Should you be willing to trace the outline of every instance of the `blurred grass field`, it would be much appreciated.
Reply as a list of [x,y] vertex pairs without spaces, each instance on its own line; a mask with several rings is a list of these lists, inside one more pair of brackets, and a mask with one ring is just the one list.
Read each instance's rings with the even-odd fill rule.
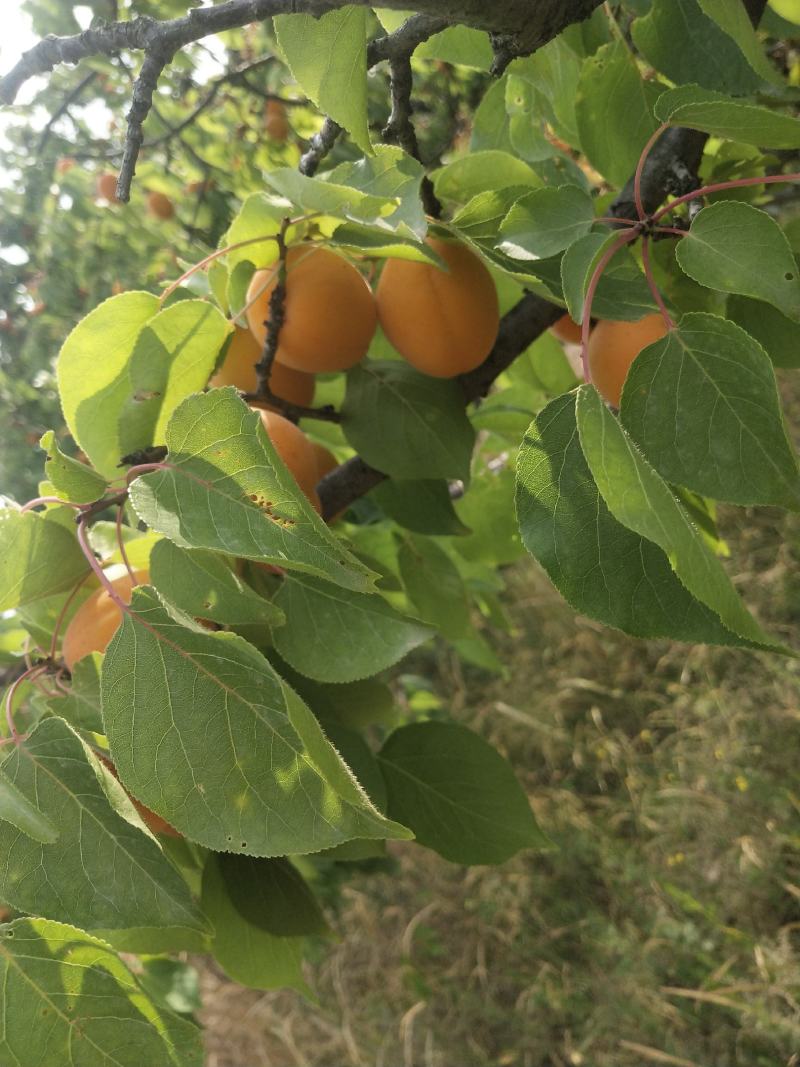
[[[510,758],[555,849],[547,854],[523,854],[503,867],[462,869],[421,850],[392,844],[390,869],[346,881],[333,923],[342,939],[323,950],[308,975],[319,1003],[285,992],[261,994],[232,986],[212,970],[203,972],[209,1067],[649,1067],[794,1067],[800,1055],[800,663],[779,657],[636,641],[573,615],[532,561],[523,561],[508,572],[514,634],[496,636],[498,651],[512,674],[495,680],[448,659],[417,661],[410,668],[432,676],[434,689],[458,720],[480,732]],[[764,509],[722,514],[723,530],[733,549],[735,582],[764,624],[796,647],[800,644],[800,518]]]

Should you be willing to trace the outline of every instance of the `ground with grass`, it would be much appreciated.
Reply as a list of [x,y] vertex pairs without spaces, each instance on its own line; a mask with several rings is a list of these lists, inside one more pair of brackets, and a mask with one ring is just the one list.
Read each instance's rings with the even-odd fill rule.
[[[433,678],[433,689],[457,719],[479,731],[510,758],[555,849],[549,854],[523,854],[503,867],[464,869],[401,844],[391,845],[389,864],[346,882],[332,916],[341,940],[321,950],[308,975],[319,1003],[285,992],[261,994],[234,987],[212,971],[203,971],[210,1067],[516,1067],[794,1067],[800,1060],[800,668],[795,661],[768,656],[636,641],[572,615],[530,560],[508,572],[513,633],[495,638],[511,676],[501,682],[446,661],[417,660],[409,668]],[[764,624],[798,647],[800,520],[763,509],[722,520],[737,561],[735,579]]]

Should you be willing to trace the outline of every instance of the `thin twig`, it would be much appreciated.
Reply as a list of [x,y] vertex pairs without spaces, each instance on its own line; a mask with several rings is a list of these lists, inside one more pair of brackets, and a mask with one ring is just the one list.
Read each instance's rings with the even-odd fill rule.
[[[390,59],[391,112],[387,123],[382,132],[383,139],[388,143],[397,145],[414,158],[421,162],[418,142],[412,119],[413,107],[411,96],[413,85],[413,77],[411,63],[411,52]],[[426,213],[435,218],[441,218],[442,206],[436,195],[430,178],[424,174],[421,184],[420,193]]]

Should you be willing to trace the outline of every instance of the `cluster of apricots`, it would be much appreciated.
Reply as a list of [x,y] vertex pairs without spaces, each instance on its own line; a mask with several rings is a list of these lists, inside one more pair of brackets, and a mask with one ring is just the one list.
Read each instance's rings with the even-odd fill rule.
[[[147,202],[147,209],[150,215],[160,220],[165,221],[172,219],[175,214],[175,208],[171,199],[164,193],[153,190],[148,193]],[[112,172],[106,172],[99,175],[96,180],[95,190],[98,198],[107,201],[110,205],[119,203],[116,192],[117,184],[117,175]],[[59,161],[58,170],[60,174],[67,172],[61,169],[61,163],[66,161]],[[66,170],[70,169],[69,165]]]
[[[346,259],[324,247],[308,243],[290,247],[286,257],[286,288],[283,319],[269,381],[270,391],[283,401],[305,407],[313,402],[315,374],[348,370],[365,357],[379,323],[399,354],[422,373],[445,379],[473,370],[487,356],[496,338],[499,322],[498,300],[491,276],[479,258],[461,243],[430,237],[428,244],[447,266],[447,271],[428,263],[390,259],[384,266],[375,294],[362,274]],[[247,393],[256,392],[256,369],[270,324],[270,299],[278,280],[278,267],[256,270],[248,287],[245,315],[249,329],[237,328],[223,364],[209,383],[213,386],[233,385]],[[314,507],[320,510],[316,484],[337,463],[332,454],[313,444],[298,427],[275,411],[263,410],[260,415],[274,447]]]
[[[591,328],[587,351],[589,370],[592,382],[606,401],[615,408],[619,407],[624,383],[631,365],[642,349],[664,337],[668,330],[661,314],[655,313],[636,321],[601,320]],[[570,344],[581,344],[581,327],[566,313],[551,328],[551,332],[561,341]]]

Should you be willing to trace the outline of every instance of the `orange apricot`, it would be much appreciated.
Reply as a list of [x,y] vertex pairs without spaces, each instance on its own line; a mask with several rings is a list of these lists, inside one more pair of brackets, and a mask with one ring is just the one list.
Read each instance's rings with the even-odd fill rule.
[[581,344],[581,335],[582,327],[567,313],[557,320],[550,328],[550,332],[559,340],[565,343],[576,344]]
[[316,489],[318,479],[317,460],[310,441],[300,428],[278,413],[266,410],[259,411],[265,429],[277,453],[296,481],[301,490],[316,510],[321,512],[321,505]]
[[170,198],[161,192],[156,191],[152,191],[148,194],[147,203],[148,210],[151,215],[161,220],[166,221],[172,219],[175,213],[174,205]]
[[499,325],[498,297],[491,275],[478,256],[463,244],[430,237],[426,243],[446,262],[447,272],[431,264],[390,258],[383,269],[376,293],[379,322],[388,339],[402,357],[423,373],[440,378],[451,378],[474,369],[487,357],[495,341]]
[[[232,385],[244,392],[255,392],[258,386],[255,365],[262,355],[262,348],[249,330],[237,327],[223,364],[210,381],[210,386],[217,387]],[[290,403],[306,407],[312,404],[315,386],[315,377],[275,361],[272,366],[269,384],[274,395]]]
[[96,183],[96,195],[100,198],[104,199],[111,203],[118,203],[116,192],[117,180],[117,175],[109,171],[98,176]]
[[278,100],[270,99],[265,102],[264,113],[264,127],[269,138],[278,143],[285,143],[288,139],[290,132],[290,125],[288,121],[286,109],[283,103]]
[[[67,627],[62,641],[62,656],[68,668],[72,670],[76,662],[93,652],[104,652],[122,622],[122,612],[104,588],[97,590],[80,606]],[[112,580],[111,585],[118,596],[127,604],[131,601],[133,585],[130,575],[126,572],[120,577]],[[135,575],[138,583],[145,584],[149,579],[148,571],[136,571]]]
[[624,382],[631,364],[643,348],[659,340],[667,334],[667,327],[661,314],[655,313],[634,322],[602,320],[594,327],[588,343],[588,361],[592,382],[607,401],[615,407],[619,407]]
[[62,176],[69,172],[76,164],[76,160],[71,157],[60,157],[56,163],[56,173],[60,176]]
[[[280,331],[276,361],[299,371],[318,373],[346,370],[361,360],[368,349],[376,328],[377,314],[372,292],[367,282],[353,265],[341,256],[321,246],[302,244],[289,249],[287,260],[285,318]],[[269,300],[277,279],[277,267],[255,271],[248,290],[246,317],[250,328],[259,345],[264,344],[269,316]]]
[[318,443],[312,441],[311,446],[316,460],[317,470],[317,478],[319,482],[326,475],[339,466],[339,462],[330,450]]

